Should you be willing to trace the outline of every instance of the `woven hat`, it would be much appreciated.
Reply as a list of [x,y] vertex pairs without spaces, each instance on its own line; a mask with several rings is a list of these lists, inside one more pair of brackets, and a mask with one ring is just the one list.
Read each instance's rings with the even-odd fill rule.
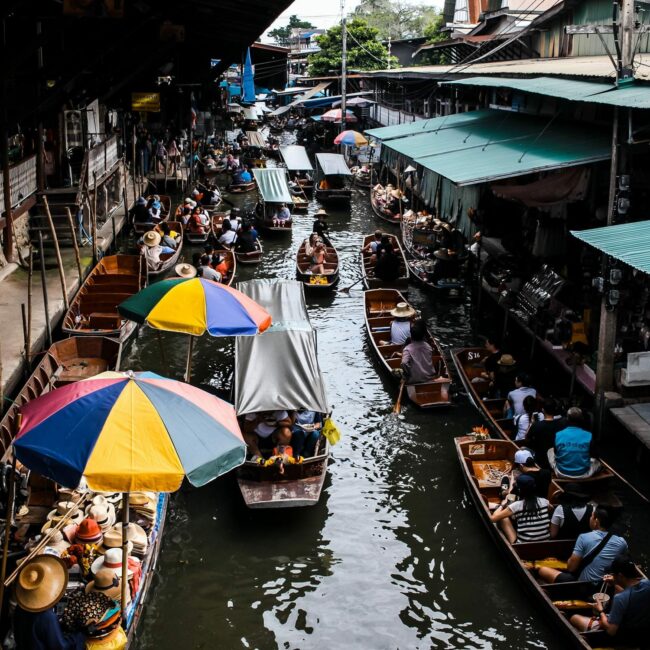
[[405,302],[398,303],[394,309],[390,311],[391,315],[397,318],[410,318],[416,315],[415,309]]
[[100,527],[97,521],[87,517],[80,523],[75,535],[75,543],[92,544],[101,543],[103,535]]
[[[117,575],[121,577],[122,573],[122,565],[123,553],[121,548],[109,548],[104,555],[99,557],[92,563],[91,568],[92,574],[96,576],[101,569],[104,568],[109,569]],[[129,578],[132,574],[132,570],[128,570]]]
[[193,265],[186,263],[180,263],[182,264],[177,264],[174,268],[176,275],[182,278],[192,278],[196,277],[197,273],[197,269]]
[[143,236],[143,242],[145,246],[149,247],[153,247],[159,245],[161,241],[161,236],[158,232],[154,231],[147,231]]
[[64,539],[63,533],[59,530],[55,530],[51,529],[45,534],[48,539],[46,547],[51,548],[55,550],[60,553],[70,547],[70,543]]
[[[148,538],[144,529],[137,523],[130,522],[127,527],[127,540],[132,542],[134,553],[142,555],[146,552],[148,544]],[[114,533],[118,534],[120,539],[120,545],[121,547],[122,531],[122,525],[121,522],[114,525],[108,534],[111,535]]]
[[[112,548],[122,548],[122,539],[121,532],[113,529],[106,532],[104,536],[102,547],[100,549],[101,552],[105,553]],[[130,556],[133,551],[133,542],[129,540],[127,542],[127,551]]]
[[41,612],[50,608],[58,602],[64,594],[68,580],[68,572],[65,563],[59,558],[53,555],[39,555],[24,564],[16,580],[15,591],[16,600],[21,608],[29,612]]
[[195,201],[192,199],[188,197],[189,198],[185,198],[184,203],[185,205],[189,205],[194,204],[195,206]]
[[329,216],[325,209],[321,208],[315,213],[315,216]]
[[437,259],[446,260],[456,259],[457,257],[456,252],[451,249],[442,248],[434,251],[434,255]]
[[111,528],[115,523],[116,518],[114,506],[108,503],[105,505],[91,505],[88,509],[86,513],[88,517],[96,521],[101,529],[102,533]]
[[516,365],[516,362],[512,355],[508,354],[503,354],[501,356],[497,362],[498,365],[503,366],[512,366]]
[[[59,501],[54,509],[48,513],[47,518],[48,523],[47,523],[45,528],[49,528],[68,516],[75,508],[76,504],[71,501]],[[84,517],[83,511],[78,507],[75,512],[68,517],[68,521],[71,523],[80,523]]]
[[[91,581],[87,584],[85,589],[86,593],[95,592],[101,593],[118,602],[121,602],[121,576],[117,574],[109,568],[103,567],[95,575],[95,579]],[[127,605],[130,601],[130,590],[127,588]]]

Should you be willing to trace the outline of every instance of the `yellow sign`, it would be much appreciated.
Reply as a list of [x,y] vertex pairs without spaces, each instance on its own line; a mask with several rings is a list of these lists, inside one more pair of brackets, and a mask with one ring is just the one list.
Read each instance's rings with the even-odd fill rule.
[[160,112],[160,93],[132,93],[132,111],[149,112]]

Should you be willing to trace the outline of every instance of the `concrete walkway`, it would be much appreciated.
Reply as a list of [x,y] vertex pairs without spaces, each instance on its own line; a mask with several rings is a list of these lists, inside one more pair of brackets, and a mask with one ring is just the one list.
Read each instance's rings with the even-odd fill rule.
[[[27,309],[28,291],[28,271],[17,265],[14,270],[0,282],[0,356],[1,368],[0,385],[3,395],[10,395],[16,392],[28,374],[25,362],[25,342],[22,323],[21,304]],[[46,319],[40,271],[39,257],[35,255],[32,294],[31,359],[46,349]],[[50,327],[55,330],[65,312],[62,289],[57,266],[50,266],[45,272],[48,297]],[[79,290],[80,282],[73,248],[62,248],[61,252],[65,274],[69,303]],[[111,247],[113,240],[113,226],[110,217],[97,233],[98,248],[104,253]],[[84,279],[92,268],[92,246],[86,246],[80,249],[82,270]],[[118,237],[126,221],[123,205],[114,211],[115,229]],[[131,207],[135,200],[132,181],[129,177],[127,184],[127,202]],[[138,195],[146,190],[146,181],[138,189]],[[8,402],[0,407],[0,412],[4,412]]]

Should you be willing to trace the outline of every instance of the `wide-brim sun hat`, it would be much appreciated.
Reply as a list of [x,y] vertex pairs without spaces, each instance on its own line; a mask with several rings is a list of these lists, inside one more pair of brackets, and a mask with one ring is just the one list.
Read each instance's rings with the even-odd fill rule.
[[401,302],[396,305],[396,307],[389,312],[393,317],[400,318],[409,318],[415,316],[416,312],[414,308],[405,302]]
[[182,278],[192,278],[196,277],[197,273],[197,269],[193,265],[186,263],[180,263],[182,264],[177,264],[174,268],[176,275]]
[[434,256],[438,259],[443,260],[447,260],[456,259],[457,255],[455,251],[448,249],[442,248],[434,251]]
[[37,556],[25,563],[18,575],[15,586],[15,596],[19,606],[25,611],[37,613],[51,608],[59,601],[65,592],[68,581],[68,571],[64,561],[53,555],[46,554]]
[[[85,588],[86,593],[93,592],[99,592],[118,602],[121,602],[121,577],[109,568],[102,568],[97,573],[94,580],[90,581]],[[129,590],[127,588],[127,600],[130,600]]]
[[325,209],[321,208],[315,213],[315,216],[329,216]]
[[[119,576],[122,577],[122,548],[109,548],[105,554],[95,559],[91,566],[91,571],[94,576],[102,569],[105,568],[109,569]],[[129,577],[134,573],[129,568],[127,572]]]
[[498,365],[503,366],[514,366],[516,363],[515,359],[509,354],[504,354],[503,353],[497,362]]
[[153,247],[159,245],[161,241],[161,235],[155,231],[147,231],[143,236],[143,242],[145,246],[149,247]]

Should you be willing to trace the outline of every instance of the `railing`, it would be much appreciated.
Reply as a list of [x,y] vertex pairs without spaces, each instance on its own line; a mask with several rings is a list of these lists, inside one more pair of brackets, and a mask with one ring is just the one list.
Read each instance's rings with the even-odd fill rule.
[[423,116],[412,113],[410,113],[397,109],[388,108],[377,103],[370,106],[370,117],[383,126],[390,126],[405,123],[409,123],[423,118]]
[[[37,155],[33,155],[9,167],[9,171],[11,194],[11,207],[14,208],[25,199],[36,193],[38,189],[37,174]],[[5,213],[4,188],[4,177],[0,173],[0,214]]]
[[100,178],[112,170],[119,161],[117,136],[113,136],[100,144],[97,145],[88,151],[87,179],[87,187],[92,189],[94,186],[94,178]]

